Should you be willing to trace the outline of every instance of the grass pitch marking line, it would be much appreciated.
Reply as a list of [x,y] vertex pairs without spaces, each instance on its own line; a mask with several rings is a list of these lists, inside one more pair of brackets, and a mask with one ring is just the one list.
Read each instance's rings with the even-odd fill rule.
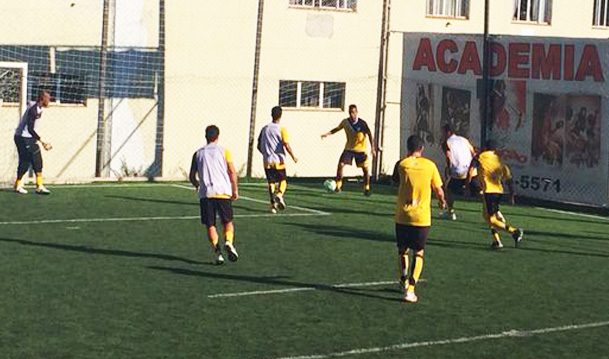
[[413,348],[466,343],[485,340],[490,340],[519,337],[529,337],[535,335],[541,335],[559,332],[596,328],[605,326],[609,326],[609,321],[603,321],[601,322],[589,323],[537,329],[533,330],[513,330],[505,331],[500,333],[450,339],[399,344],[383,347],[355,349],[347,351],[316,355],[283,357],[274,359],[324,359],[351,356],[374,353],[382,353],[386,352]]
[[557,213],[566,214],[570,215],[583,217],[597,219],[605,220],[609,220],[609,218],[607,217],[596,215],[584,214],[582,213],[572,212],[561,210],[536,207],[538,209]]
[[[216,298],[237,297],[259,295],[265,295],[289,293],[305,291],[313,291],[328,288],[340,288],[363,287],[376,286],[392,284],[397,284],[397,281],[379,281],[377,282],[353,283],[348,283],[333,285],[324,285],[304,287],[296,287],[273,290],[266,290],[243,292],[228,293],[208,295],[207,298]],[[427,280],[421,278],[418,282],[423,282]]]
[[[100,222],[110,222],[133,221],[171,220],[185,220],[200,219],[199,214],[194,216],[163,216],[141,217],[111,218],[91,218],[69,219],[38,220],[36,221],[12,221],[0,222],[0,225],[18,225],[41,224],[73,223]],[[258,214],[252,214],[234,215],[235,218],[258,217],[292,217],[313,216],[317,216],[320,214],[312,213],[297,213],[281,214],[262,213]]]
[[[317,215],[330,215],[331,213],[313,209],[309,208],[290,205],[289,207],[292,208]],[[266,204],[270,203],[266,200],[262,200],[244,196],[239,196],[239,199],[242,199],[254,202]],[[193,190],[194,188],[195,187],[176,184],[171,184],[170,186],[178,188]]]

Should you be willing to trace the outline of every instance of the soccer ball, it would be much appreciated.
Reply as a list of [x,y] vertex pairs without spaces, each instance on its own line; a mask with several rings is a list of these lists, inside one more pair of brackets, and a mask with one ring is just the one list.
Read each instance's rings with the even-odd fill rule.
[[337,186],[335,180],[331,179],[328,179],[324,181],[323,185],[327,192],[332,193],[336,190]]

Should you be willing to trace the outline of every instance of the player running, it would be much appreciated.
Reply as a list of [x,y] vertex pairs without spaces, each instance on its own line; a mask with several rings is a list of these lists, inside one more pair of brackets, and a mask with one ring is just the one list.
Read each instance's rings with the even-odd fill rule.
[[[485,150],[478,155],[472,162],[472,166],[477,168],[482,186],[484,218],[491,227],[491,231],[493,238],[491,249],[495,250],[503,248],[498,230],[500,229],[510,233],[515,242],[516,247],[520,246],[523,236],[523,230],[509,225],[503,216],[500,211],[500,203],[504,192],[502,182],[503,180],[508,187],[509,199],[510,203],[514,204],[514,190],[511,172],[507,166],[503,164],[500,158],[495,151],[497,146],[494,141],[490,140],[486,142]],[[472,176],[468,176],[467,184],[469,184]]]
[[291,147],[289,144],[289,136],[286,128],[280,125],[282,114],[282,107],[276,106],[271,110],[272,122],[263,127],[259,135],[257,148],[262,153],[263,159],[263,163],[267,180],[270,199],[270,212],[274,214],[277,213],[277,209],[282,210],[286,209],[285,199],[285,195],[287,188],[287,178],[285,166],[286,150],[296,164],[298,160],[294,155]]
[[[395,183],[399,183],[395,218],[396,237],[399,259],[400,282],[404,290],[405,295],[403,301],[412,303],[417,302],[418,298],[415,293],[415,286],[420,277],[423,267],[423,258],[429,230],[431,223],[431,189],[437,194],[439,208],[446,209],[446,203],[442,186],[442,181],[437,166],[429,159],[422,157],[423,151],[423,141],[418,135],[411,135],[407,141],[408,156],[396,162],[392,178]],[[415,253],[411,261],[409,257],[411,250]]]
[[219,238],[216,227],[216,213],[220,216],[223,226],[225,238],[225,249],[230,261],[238,260],[238,254],[234,246],[234,231],[232,201],[238,199],[237,175],[232,161],[230,152],[218,144],[219,130],[214,124],[206,128],[205,134],[207,145],[201,148],[194,153],[189,177],[190,181],[199,192],[201,221],[207,228],[207,236],[216,257],[215,264],[224,264],[224,258],[219,246]]
[[[445,173],[446,177],[445,192],[448,210],[444,212],[444,218],[453,220],[457,219],[454,207],[454,195],[464,195],[467,193],[475,194],[481,192],[477,180],[470,180],[470,184],[467,189],[465,187],[471,162],[475,154],[475,149],[468,139],[455,133],[453,127],[448,123],[443,126],[446,138],[443,147],[446,159],[446,168]],[[473,169],[472,178],[476,175],[475,169]]]

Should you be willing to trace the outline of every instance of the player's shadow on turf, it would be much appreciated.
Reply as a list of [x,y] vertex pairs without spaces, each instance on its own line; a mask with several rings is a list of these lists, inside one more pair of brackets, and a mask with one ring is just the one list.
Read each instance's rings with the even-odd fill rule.
[[[586,235],[584,231],[581,231],[575,234],[562,233],[556,232],[533,230],[525,229],[525,236],[531,234],[535,235],[546,236],[556,238],[556,237],[574,240],[580,240],[578,239],[584,240],[605,241],[609,241],[609,235],[599,236]],[[586,232],[589,233],[595,233],[593,232]]]
[[293,223],[281,223],[281,225],[298,227],[317,234],[336,237],[349,238],[357,238],[374,241],[382,241],[395,242],[395,236],[385,233],[376,231],[364,230],[351,227],[342,227],[329,225],[317,224]]
[[[179,201],[159,199],[148,198],[125,196],[107,195],[103,197],[135,201],[149,202],[158,203],[173,204],[193,206],[199,206],[199,201]],[[240,206],[237,201],[233,206],[240,209],[247,211],[259,212],[259,210],[253,209],[246,206]]]
[[55,249],[60,250],[84,253],[106,255],[140,258],[148,258],[182,262],[190,264],[210,264],[192,260],[171,255],[151,253],[145,253],[119,250],[92,248],[92,247],[55,243],[36,242],[28,240],[7,238],[0,238],[0,242],[15,243],[22,245]]
[[180,201],[160,199],[148,198],[138,197],[126,196],[108,195],[103,196],[109,198],[113,198],[117,199],[134,201],[151,202],[156,203],[175,204],[193,206],[199,206],[199,203],[196,201]]
[[317,290],[333,292],[343,294],[359,296],[384,300],[401,302],[401,297],[390,297],[383,295],[373,294],[364,292],[376,292],[380,293],[387,292],[387,289],[383,288],[373,290],[361,288],[348,288],[322,284],[312,283],[305,283],[286,280],[281,277],[277,277],[241,275],[220,273],[197,271],[180,268],[153,266],[148,266],[147,268],[155,270],[169,272],[174,274],[198,277],[220,279],[280,286],[286,289],[285,287],[302,288],[309,288]]
[[[586,223],[602,225],[609,225],[609,217],[606,219],[600,218],[597,220],[591,219],[587,219],[580,217],[576,218],[572,218],[556,217],[539,215],[531,214],[526,214],[510,213],[506,215],[510,217],[520,217],[528,219],[533,218],[540,219],[546,221],[555,221],[562,222],[567,221],[579,223]],[[564,214],[568,215],[567,213]]]

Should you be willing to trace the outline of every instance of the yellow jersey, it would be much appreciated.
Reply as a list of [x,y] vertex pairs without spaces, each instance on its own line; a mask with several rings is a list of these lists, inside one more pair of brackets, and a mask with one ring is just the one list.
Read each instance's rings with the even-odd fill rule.
[[366,137],[370,130],[366,122],[362,119],[358,118],[357,122],[353,123],[349,118],[345,118],[347,119],[342,120],[336,128],[330,132],[334,133],[344,129],[346,135],[347,141],[345,145],[344,150],[348,150],[356,152],[367,152],[367,144]]
[[426,158],[410,156],[397,162],[394,170],[393,177],[395,183],[399,181],[399,185],[396,208],[395,219],[396,223],[414,226],[431,226],[431,195],[432,187],[442,187],[442,182],[439,171],[435,163]]
[[502,181],[511,179],[512,177],[511,173],[508,167],[502,163],[500,158],[495,151],[486,150],[478,155],[477,162],[478,172],[480,181],[482,186],[483,193],[503,193]]

